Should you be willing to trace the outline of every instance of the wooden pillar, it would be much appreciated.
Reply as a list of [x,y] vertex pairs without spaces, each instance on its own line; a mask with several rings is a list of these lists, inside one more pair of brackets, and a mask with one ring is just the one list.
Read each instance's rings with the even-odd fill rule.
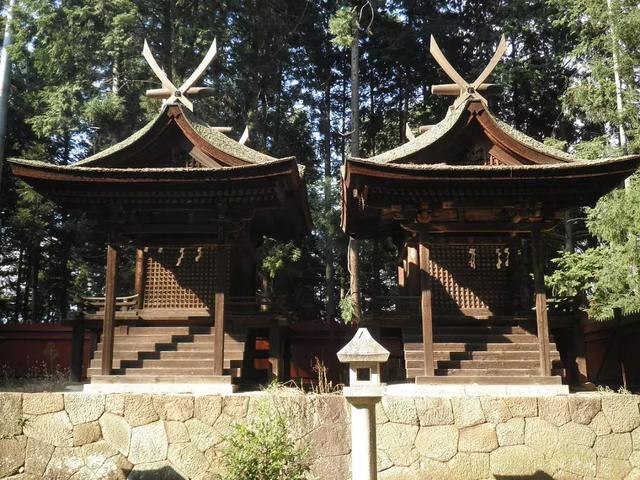
[[544,280],[544,258],[543,254],[541,233],[535,230],[532,234],[532,258],[534,278],[535,304],[537,329],[540,360],[540,372],[542,376],[551,376],[551,365],[549,351],[549,333],[546,292]]
[[269,331],[269,361],[271,368],[271,374],[273,379],[279,380],[283,380],[284,370],[283,363],[284,365],[283,350],[282,346],[281,329],[278,320],[272,320]]
[[428,377],[434,376],[433,325],[432,306],[431,276],[429,271],[430,251],[426,236],[421,235],[419,249],[420,282],[421,298],[421,312],[423,336],[424,360],[424,375]]
[[228,247],[224,245],[218,245],[216,248],[216,259],[215,292],[214,323],[214,366],[213,364],[214,375],[219,376],[223,375],[224,371],[224,349],[225,327],[225,306],[226,294],[228,289],[229,261]]
[[107,258],[105,286],[105,301],[102,340],[101,375],[111,375],[112,371],[115,321],[116,287],[116,282],[118,258],[119,253],[118,246],[110,241],[107,246]]
[[82,375],[82,368],[84,349],[84,324],[82,320],[78,319],[73,322],[72,339],[72,344],[70,368],[70,382],[80,382]]
[[419,247],[418,243],[414,241],[407,242],[407,261],[405,289],[407,295],[419,295],[421,290],[421,277],[420,270],[421,272],[420,262]]
[[142,309],[143,307],[144,284],[145,266],[145,254],[143,249],[139,248],[136,251],[135,269],[134,292],[138,295],[137,300],[137,309]]

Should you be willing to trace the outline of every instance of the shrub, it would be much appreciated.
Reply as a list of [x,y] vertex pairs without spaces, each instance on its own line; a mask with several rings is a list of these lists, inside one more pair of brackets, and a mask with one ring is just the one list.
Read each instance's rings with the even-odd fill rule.
[[302,480],[311,478],[309,472],[308,449],[298,446],[290,433],[287,418],[274,407],[270,394],[258,404],[256,416],[246,424],[236,424],[231,434],[226,437],[227,445],[225,449],[225,462],[228,469],[224,480]]

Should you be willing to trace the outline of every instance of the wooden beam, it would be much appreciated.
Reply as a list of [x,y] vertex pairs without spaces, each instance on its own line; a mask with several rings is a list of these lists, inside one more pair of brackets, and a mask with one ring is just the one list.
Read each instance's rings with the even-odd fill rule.
[[115,317],[116,291],[116,282],[118,259],[119,252],[118,247],[110,241],[107,246],[107,258],[105,286],[105,304],[103,324],[102,342],[101,375],[111,375],[112,371],[113,356]]
[[140,248],[136,248],[136,253],[135,268],[134,291],[137,296],[137,309],[143,309],[143,301],[145,277],[145,257],[144,250]]
[[431,288],[431,276],[429,271],[430,251],[426,236],[421,234],[419,249],[420,275],[421,299],[421,310],[423,337],[424,359],[424,376],[429,377],[434,376],[433,341],[432,295]]
[[407,267],[406,274],[407,276],[405,286],[405,295],[419,295],[421,282],[419,252],[419,246],[417,241],[413,239],[407,242]]
[[279,381],[284,381],[284,372],[283,355],[281,339],[281,329],[278,320],[274,318],[271,322],[269,330],[269,362],[271,366],[271,371],[272,379]]
[[540,231],[534,231],[532,234],[532,258],[534,278],[535,302],[536,318],[540,360],[540,374],[543,376],[551,376],[551,365],[549,353],[549,333],[546,292],[544,280],[544,261],[542,245],[542,237]]
[[228,287],[229,265],[229,260],[228,247],[224,245],[218,245],[216,249],[216,262],[215,291],[214,324],[214,366],[213,364],[214,375],[219,376],[223,375],[224,369],[224,351],[225,323],[225,298]]
[[84,323],[82,320],[76,319],[73,324],[72,335],[72,345],[70,371],[70,381],[75,382],[80,382],[82,375],[82,367],[84,348]]

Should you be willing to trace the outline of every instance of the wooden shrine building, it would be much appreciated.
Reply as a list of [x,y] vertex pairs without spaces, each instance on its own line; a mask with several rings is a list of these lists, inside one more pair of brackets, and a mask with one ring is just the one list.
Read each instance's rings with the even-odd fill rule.
[[421,129],[423,133],[399,147],[370,158],[348,158],[343,171],[342,227],[349,236],[362,239],[389,238],[402,239],[398,271],[398,297],[378,300],[363,293],[363,304],[371,306],[365,316],[373,326],[402,328],[406,377],[415,379],[417,384],[560,384],[563,366],[549,329],[541,235],[563,221],[568,208],[594,204],[603,195],[620,185],[640,165],[640,155],[586,162],[531,139],[493,116],[482,94],[494,87],[482,83],[488,73],[469,85],[445,62],[434,41],[431,50],[457,84],[433,87],[435,91],[459,96],[441,123]]
[[[57,204],[83,212],[98,223],[108,242],[105,298],[88,298],[78,320],[103,330],[88,372],[92,383],[166,383],[217,384],[230,389],[232,378],[242,376],[242,368],[253,369],[251,353],[244,350],[248,332],[256,328],[271,337],[269,359],[273,376],[285,376],[280,327],[288,322],[287,309],[257,295],[255,250],[265,236],[284,241],[300,241],[311,229],[303,171],[293,157],[277,159],[255,151],[226,135],[227,129],[209,126],[201,120],[175,94],[164,105],[158,116],[126,140],[75,164],[64,166],[35,161],[10,159],[11,172]],[[115,297],[119,249],[126,245],[136,248],[135,291],[128,297]]]

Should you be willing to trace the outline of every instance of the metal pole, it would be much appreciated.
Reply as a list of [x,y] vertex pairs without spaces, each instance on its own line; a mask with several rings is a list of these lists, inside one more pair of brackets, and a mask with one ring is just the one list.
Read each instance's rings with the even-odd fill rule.
[[7,116],[10,76],[10,68],[8,48],[12,42],[11,24],[12,20],[13,9],[15,5],[15,0],[9,0],[7,12],[5,29],[2,49],[0,52],[0,192],[2,184],[2,175],[4,160],[4,156]]

